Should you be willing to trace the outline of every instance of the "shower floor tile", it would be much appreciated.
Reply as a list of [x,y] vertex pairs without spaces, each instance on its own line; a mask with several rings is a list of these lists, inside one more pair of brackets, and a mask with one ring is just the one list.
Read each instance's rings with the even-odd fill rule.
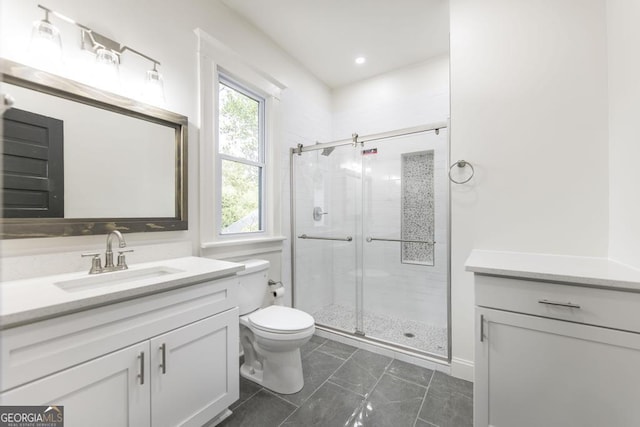
[[[440,356],[447,356],[447,330],[427,323],[404,319],[396,317],[364,312],[363,317],[363,325],[366,336],[395,343],[404,346],[413,348]],[[312,314],[317,324],[323,325],[351,332],[355,331],[355,310],[351,307],[332,304]]]

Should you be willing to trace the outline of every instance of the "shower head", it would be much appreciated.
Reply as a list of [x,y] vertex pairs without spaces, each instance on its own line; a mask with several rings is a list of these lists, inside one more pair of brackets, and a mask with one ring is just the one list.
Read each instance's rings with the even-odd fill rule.
[[323,148],[321,154],[324,156],[328,156],[332,153],[335,148],[336,147],[330,147],[326,148]]

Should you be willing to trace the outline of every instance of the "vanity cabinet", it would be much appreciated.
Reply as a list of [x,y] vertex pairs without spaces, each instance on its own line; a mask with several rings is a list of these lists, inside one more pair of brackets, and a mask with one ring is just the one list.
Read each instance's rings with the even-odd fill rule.
[[236,296],[238,280],[234,277],[202,283],[0,331],[1,347],[0,405],[64,405],[65,426],[201,426],[213,419],[228,414],[228,406],[239,398],[238,362],[238,312]]
[[476,302],[475,378],[474,385],[474,427],[537,427],[640,426],[640,313],[640,293],[611,289],[587,287],[578,284],[554,283],[475,274]]

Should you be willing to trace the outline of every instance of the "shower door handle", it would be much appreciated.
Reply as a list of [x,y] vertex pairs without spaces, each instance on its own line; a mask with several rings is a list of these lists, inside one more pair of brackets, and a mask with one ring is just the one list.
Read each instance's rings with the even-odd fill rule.
[[313,236],[309,236],[305,234],[300,234],[302,235],[296,236],[300,239],[324,240],[339,241],[347,241],[349,242],[353,240],[352,236],[347,236],[343,238],[339,237],[331,237]]
[[377,238],[368,236],[366,239],[367,242],[378,241],[396,242],[407,243],[415,243],[430,244],[432,245],[436,243],[435,241],[409,240],[407,239],[397,239]]

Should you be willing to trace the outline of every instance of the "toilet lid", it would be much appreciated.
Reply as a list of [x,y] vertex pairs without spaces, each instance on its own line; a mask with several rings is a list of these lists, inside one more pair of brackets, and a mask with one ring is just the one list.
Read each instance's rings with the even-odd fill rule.
[[300,310],[282,306],[270,306],[249,315],[248,319],[251,325],[259,329],[270,332],[281,333],[292,333],[307,329],[314,325],[314,320],[312,316]]

